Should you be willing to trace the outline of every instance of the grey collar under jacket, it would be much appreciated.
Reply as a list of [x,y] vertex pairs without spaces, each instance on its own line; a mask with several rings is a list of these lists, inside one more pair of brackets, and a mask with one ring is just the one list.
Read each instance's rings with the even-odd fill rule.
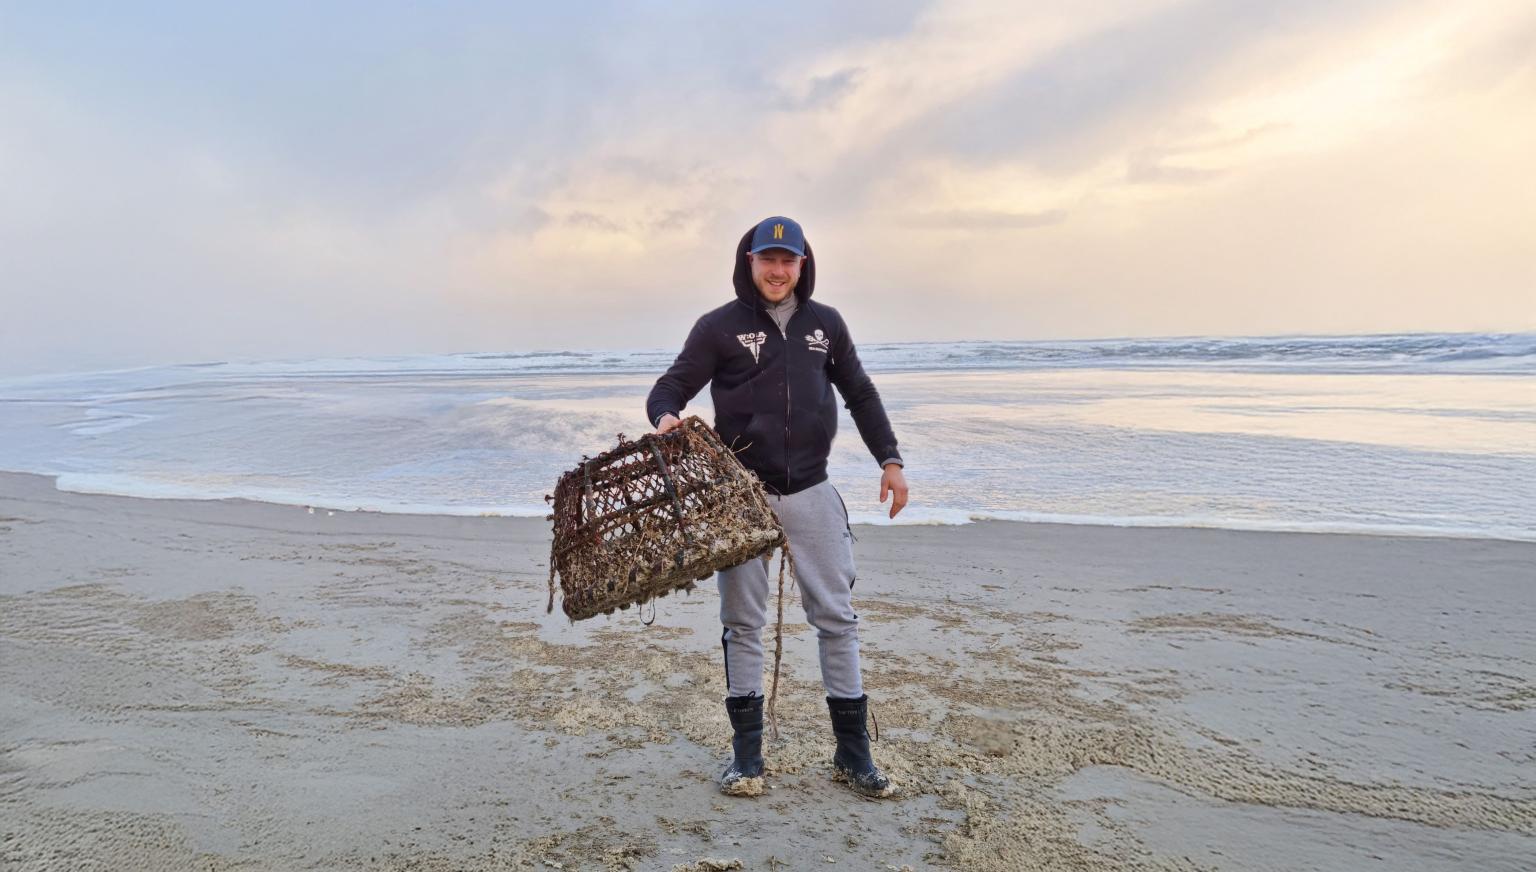
[[765,307],[769,315],[778,327],[782,337],[787,338],[787,325],[799,307],[797,296],[792,293],[783,300],[775,304],[764,302]]

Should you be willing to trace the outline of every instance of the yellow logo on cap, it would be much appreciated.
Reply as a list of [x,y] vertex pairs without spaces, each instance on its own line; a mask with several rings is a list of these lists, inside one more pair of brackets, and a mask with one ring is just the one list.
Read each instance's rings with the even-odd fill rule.
[[775,224],[773,230],[773,238],[776,240],[783,240],[784,224]]

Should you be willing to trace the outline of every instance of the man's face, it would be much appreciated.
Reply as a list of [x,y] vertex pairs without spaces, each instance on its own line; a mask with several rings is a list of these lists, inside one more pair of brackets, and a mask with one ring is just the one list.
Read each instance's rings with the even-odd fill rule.
[[776,304],[790,296],[798,282],[804,258],[784,249],[772,248],[756,253],[747,255],[751,264],[753,281],[762,296],[767,302]]

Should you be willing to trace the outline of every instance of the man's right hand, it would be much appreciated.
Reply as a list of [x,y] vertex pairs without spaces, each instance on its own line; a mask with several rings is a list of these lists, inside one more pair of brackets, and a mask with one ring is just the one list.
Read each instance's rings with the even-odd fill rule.
[[681,420],[675,415],[668,413],[661,418],[655,431],[657,435],[663,434],[677,427],[681,424]]

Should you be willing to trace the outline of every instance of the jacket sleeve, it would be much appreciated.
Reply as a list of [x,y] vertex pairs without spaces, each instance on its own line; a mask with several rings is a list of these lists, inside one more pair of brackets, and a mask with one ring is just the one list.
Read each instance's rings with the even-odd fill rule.
[[892,462],[903,465],[897,446],[897,441],[877,389],[863,368],[846,324],[837,310],[825,307],[833,320],[831,358],[828,364],[829,376],[841,395],[869,451],[882,466]]
[[715,371],[717,355],[713,332],[702,316],[692,328],[681,351],[669,369],[657,380],[646,400],[647,419],[654,427],[660,417],[668,413],[680,416],[687,403],[709,382]]

